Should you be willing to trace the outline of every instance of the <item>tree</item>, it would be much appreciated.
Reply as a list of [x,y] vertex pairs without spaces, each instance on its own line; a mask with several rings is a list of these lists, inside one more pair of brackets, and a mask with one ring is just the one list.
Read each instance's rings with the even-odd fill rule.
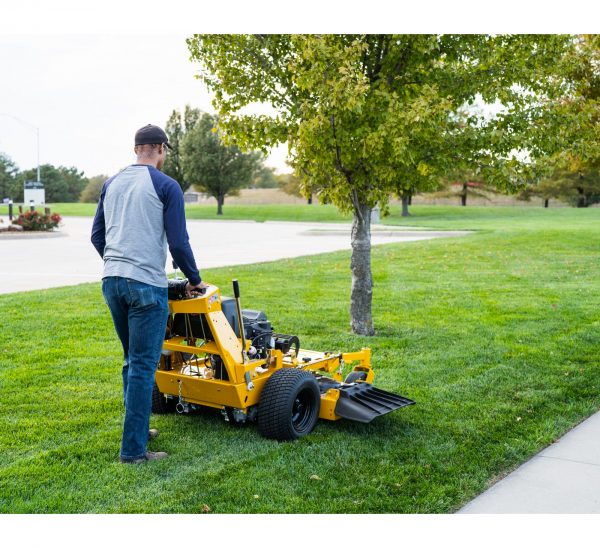
[[16,202],[18,198],[19,194],[18,169],[16,165],[7,155],[0,153],[0,201],[7,197],[15,202]]
[[[278,188],[278,181],[275,172],[274,168],[268,167],[264,165],[259,165],[256,171],[251,184],[252,188]],[[257,162],[261,163],[260,156]]]
[[521,198],[526,200],[534,196],[542,197],[546,208],[550,198],[554,198],[566,201],[577,207],[586,207],[599,201],[600,189],[600,35],[580,35],[574,38],[573,47],[566,50],[560,62],[560,71],[566,83],[562,88],[563,92],[545,104],[548,114],[542,122],[534,126],[530,134],[532,139],[537,139],[539,134],[546,135],[548,157],[539,159],[539,171],[538,184],[527,187],[521,194]]
[[[56,167],[50,164],[45,164],[40,166],[40,177],[45,189],[45,198],[47,203],[72,202],[77,202],[83,189],[84,189],[87,183],[84,173],[79,171],[74,167]],[[22,189],[24,181],[32,181],[37,179],[36,169],[32,169],[22,172],[20,178],[20,184]],[[24,195],[21,194],[21,201]]]
[[463,168],[461,169],[452,169],[444,176],[440,182],[443,190],[434,193],[433,195],[437,197],[448,197],[457,198],[458,202],[461,206],[466,206],[469,197],[477,197],[489,200],[489,194],[498,194],[498,189],[493,185],[488,184],[478,168]]
[[198,109],[186,104],[183,114],[176,110],[173,110],[165,126],[165,130],[169,139],[169,144],[172,149],[167,155],[163,168],[163,172],[177,181],[184,192],[189,188],[191,184],[183,170],[182,149],[182,143],[187,133],[193,129],[203,113]]
[[[485,166],[494,185],[509,187],[522,177],[526,167],[512,151],[522,149],[523,133],[534,120],[539,94],[553,96],[551,74],[569,41],[568,37],[523,35],[195,35],[187,41],[192,59],[202,63],[202,80],[213,93],[224,134],[244,147],[266,150],[287,140],[295,172],[302,175],[305,194],[317,188],[321,199],[353,213],[351,270],[352,274],[350,316],[354,333],[373,335],[370,219],[372,207],[379,205],[385,213],[391,193],[429,185],[452,165],[474,163]],[[479,96],[487,103],[501,102],[506,107],[503,113],[490,120],[468,113],[464,107],[473,104]],[[242,109],[253,102],[267,103],[275,110],[273,115],[248,115]]]
[[[291,172],[277,175],[277,184],[279,188],[288,194],[299,197],[306,197],[308,205],[312,205],[313,201],[314,188],[306,195],[306,189],[302,181],[302,177],[297,175],[293,171]],[[293,168],[289,161],[285,161],[289,168]]]
[[110,177],[106,175],[98,175],[93,177],[89,178],[87,184],[81,193],[79,201],[83,203],[97,203],[99,200],[103,184]]
[[278,187],[286,193],[290,195],[298,197],[302,197],[301,188],[301,179],[293,173],[284,173],[276,176],[277,180]]
[[536,138],[538,133],[544,133],[551,144],[550,151],[554,153],[547,162],[550,174],[561,170],[573,173],[583,173],[600,169],[600,35],[580,35],[575,38],[573,47],[568,49],[563,56],[560,63],[560,69],[564,76],[566,83],[561,94],[548,103],[547,107],[550,112],[545,121],[534,128],[537,132],[532,134],[532,138]]
[[542,179],[539,183],[528,187],[519,195],[519,198],[528,201],[534,196],[541,197],[544,201],[544,206],[548,207],[549,200],[553,198],[565,201],[575,207],[581,208],[590,206],[596,203],[600,203],[600,172],[597,170],[590,170],[586,172],[575,172],[562,169],[554,172],[550,177]]
[[205,112],[192,129],[188,131],[181,144],[181,153],[182,167],[186,177],[196,188],[208,193],[216,199],[218,205],[217,214],[221,216],[224,202],[226,196],[238,193],[240,188],[249,186],[256,171],[259,166],[259,156],[253,153],[245,154],[235,145],[228,146],[222,143],[219,132],[216,128],[217,118]]

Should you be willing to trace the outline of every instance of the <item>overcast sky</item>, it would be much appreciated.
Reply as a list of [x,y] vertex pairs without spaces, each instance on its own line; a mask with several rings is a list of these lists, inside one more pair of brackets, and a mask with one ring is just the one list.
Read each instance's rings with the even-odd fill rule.
[[[77,167],[88,176],[113,173],[133,161],[133,135],[138,128],[149,123],[164,125],[173,108],[181,109],[187,104],[211,112],[211,101],[202,83],[194,78],[197,69],[188,59],[185,38],[195,32],[231,33],[262,32],[582,32],[582,22],[588,25],[598,21],[598,2],[571,0],[567,7],[563,0],[504,0],[501,11],[477,0],[427,0],[417,3],[392,3],[386,0],[306,0],[301,4],[283,4],[278,0],[231,0],[225,5],[187,0],[145,0],[141,2],[114,0],[92,3],[75,0],[21,0],[4,4],[0,13],[0,151],[8,155],[23,169],[37,166],[36,127],[40,132],[40,162]],[[289,171],[285,163],[287,147],[283,145],[271,154],[267,163],[280,171]]]
[[[211,98],[203,84],[195,78],[197,67],[188,60],[189,56],[185,42],[186,34],[178,35],[66,35],[30,36],[22,35],[0,36],[0,65],[2,72],[0,87],[0,151],[11,157],[22,170],[37,166],[36,127],[40,129],[40,163],[78,167],[88,176],[99,174],[112,174],[133,161],[133,135],[138,128],[149,123],[163,126],[173,108],[181,109],[187,104],[212,113]],[[284,144],[273,152],[266,163],[280,171],[290,171],[285,164],[287,148]]]

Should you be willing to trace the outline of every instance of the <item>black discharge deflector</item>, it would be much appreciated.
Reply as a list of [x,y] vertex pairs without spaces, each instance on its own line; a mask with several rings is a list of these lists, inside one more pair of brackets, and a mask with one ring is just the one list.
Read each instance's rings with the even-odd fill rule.
[[376,388],[369,383],[361,382],[348,385],[340,385],[338,388],[340,395],[335,408],[335,414],[341,417],[364,423],[368,423],[377,417],[409,405],[416,404],[413,400]]

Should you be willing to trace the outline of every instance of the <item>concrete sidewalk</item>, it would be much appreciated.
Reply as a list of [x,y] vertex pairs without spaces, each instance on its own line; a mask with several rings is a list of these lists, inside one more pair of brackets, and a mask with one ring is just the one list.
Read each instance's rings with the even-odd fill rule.
[[504,513],[508,514],[527,513],[558,513],[565,514],[600,513],[600,412],[590,417],[553,444],[544,450],[462,508],[458,513]]

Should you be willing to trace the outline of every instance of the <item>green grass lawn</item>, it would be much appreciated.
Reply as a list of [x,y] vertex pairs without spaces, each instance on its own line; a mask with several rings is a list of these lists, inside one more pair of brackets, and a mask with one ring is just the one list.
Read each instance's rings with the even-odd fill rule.
[[[578,224],[581,219],[594,219],[598,216],[594,208],[579,211],[574,217],[571,208],[547,208],[526,206],[520,207],[505,207],[499,206],[481,207],[435,206],[417,205],[409,207],[412,215],[408,218],[402,218],[399,204],[390,207],[390,214],[380,220],[383,224],[421,226],[435,228],[457,229],[466,228],[479,230],[489,228],[500,230],[531,227],[536,230],[546,223],[549,228],[564,222]],[[225,205],[222,216],[216,216],[216,206],[208,205],[186,204],[186,218],[193,220],[254,220],[258,222],[269,221],[328,222],[350,222],[353,217],[341,213],[332,205],[307,204]],[[57,212],[63,216],[94,216],[97,204],[81,203],[58,203],[48,205],[53,212]],[[8,215],[8,207],[0,204],[0,215]]]
[[[0,512],[201,512],[204,504],[214,512],[350,512],[438,513],[454,511],[599,408],[600,295],[598,277],[600,258],[600,209],[447,208],[416,207],[410,225],[481,229],[469,237],[380,246],[373,249],[375,338],[356,337],[349,332],[349,251],[255,265],[204,271],[204,276],[229,292],[231,278],[240,279],[243,306],[265,310],[278,332],[298,334],[304,347],[325,350],[349,350],[371,346],[377,386],[415,399],[418,404],[379,418],[370,424],[320,421],[312,435],[292,444],[261,439],[255,426],[231,427],[212,409],[190,416],[162,415],[151,420],[162,432],[149,448],[171,452],[169,459],[136,467],[118,464],[122,414],[119,345],[98,284],[6,295],[0,298]],[[399,216],[392,215],[387,222],[406,224]]]

